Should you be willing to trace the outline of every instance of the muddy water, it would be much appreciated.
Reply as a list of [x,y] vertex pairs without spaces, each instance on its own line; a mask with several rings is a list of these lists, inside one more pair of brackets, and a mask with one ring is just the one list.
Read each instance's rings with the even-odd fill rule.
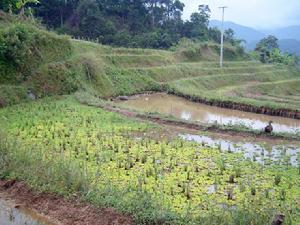
[[0,225],[56,225],[52,223],[51,223],[41,216],[30,210],[25,208],[21,208],[17,209],[14,205],[13,203],[8,200],[7,200],[2,196],[0,196]]
[[157,94],[135,96],[124,102],[119,102],[124,106],[146,112],[157,112],[162,114],[175,116],[175,117],[180,119],[204,123],[216,123],[226,125],[235,124],[240,125],[244,125],[253,129],[262,130],[267,125],[269,121],[273,121],[274,132],[300,132],[300,120],[298,120],[287,118],[264,115],[233,110],[210,106],[203,104],[195,103],[182,98],[162,93],[155,93]]
[[209,147],[216,148],[223,152],[240,153],[247,159],[257,162],[264,165],[276,164],[285,165],[289,165],[297,167],[300,163],[299,164],[300,156],[300,145],[293,144],[283,145],[273,145],[270,143],[264,145],[259,143],[247,142],[239,142],[237,141],[220,139],[202,135],[181,134],[180,137],[185,140],[190,141],[194,141],[200,144],[200,145]]

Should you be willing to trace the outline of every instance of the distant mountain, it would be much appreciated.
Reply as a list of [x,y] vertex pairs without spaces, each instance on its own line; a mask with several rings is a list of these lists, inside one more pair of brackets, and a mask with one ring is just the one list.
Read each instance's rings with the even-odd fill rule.
[[286,52],[298,55],[300,58],[300,42],[299,40],[291,39],[283,39],[279,41],[279,45],[281,50],[285,52]]
[[[229,29],[230,28],[234,30],[235,32],[236,37],[237,37],[240,39],[242,39],[248,42],[251,42],[259,40],[265,37],[266,36],[264,33],[249,27],[240,25],[232,22],[224,22],[224,25],[225,29]],[[221,26],[221,21],[215,20],[211,20],[210,23],[210,27],[216,27],[220,28]]]
[[[278,41],[279,45],[279,46],[281,50],[282,51],[288,53],[295,54],[300,57],[300,42],[299,40],[291,39],[282,39]],[[247,50],[254,50],[258,41],[250,41],[252,42],[248,42],[245,47],[246,47]]]
[[[298,55],[300,58],[300,26],[293,26],[274,30],[270,30],[260,31],[253,28],[241,25],[231,22],[224,22],[225,30],[230,28],[235,31],[235,35],[237,38],[245,40],[246,42],[245,48],[248,50],[254,50],[255,47],[258,41],[265,37],[269,35],[275,35],[279,40],[279,45],[282,51],[292,53]],[[216,27],[221,28],[221,21],[215,20],[210,20],[210,27]]]
[[281,28],[276,30],[268,31],[264,31],[265,33],[269,33],[275,35],[277,38],[282,39],[292,39],[300,41],[300,26],[291,26],[289,27]]

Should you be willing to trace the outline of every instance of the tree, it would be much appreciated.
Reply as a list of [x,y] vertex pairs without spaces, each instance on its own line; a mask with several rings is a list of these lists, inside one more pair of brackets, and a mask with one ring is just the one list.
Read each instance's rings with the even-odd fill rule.
[[224,39],[226,43],[226,41],[233,44],[234,44],[234,36],[235,34],[233,29],[229,28],[230,29],[226,29],[224,33]]
[[16,6],[17,0],[4,0],[0,1],[0,9],[6,12],[12,12],[14,8],[15,10],[16,8]]
[[288,65],[293,66],[297,65],[298,61],[298,59],[295,55],[284,53],[283,54],[279,48],[278,41],[278,39],[274,36],[271,35],[261,40],[256,46],[255,51],[259,53],[260,55],[260,61],[264,63],[276,63]]
[[278,40],[275,36],[271,35],[269,35],[269,36],[260,40],[256,46],[255,51],[259,52],[260,56],[260,61],[264,63],[265,63],[269,62],[270,58],[270,56],[271,52],[275,49],[279,49]]
[[172,10],[173,18],[178,21],[179,20],[181,20],[182,13],[183,11],[185,6],[184,3],[180,2],[179,0],[175,0],[174,4],[173,2]]
[[269,37],[264,38],[257,43],[255,50],[258,51],[263,51],[261,50],[268,51],[272,51],[274,49],[279,48],[278,41],[278,40],[275,36],[271,35],[267,36]]
[[186,22],[185,33],[184,35],[189,38],[191,38],[201,40],[208,40],[209,38],[208,31],[208,27],[210,15],[211,12],[209,6],[207,5],[199,5],[198,12],[192,14],[190,18],[190,21]]
[[221,32],[218,28],[214,27],[213,28],[209,28],[209,39],[217,43],[219,43],[221,39]]
[[182,14],[184,8],[184,4],[182,3],[178,0],[161,0],[161,6],[163,10],[162,10],[164,14],[164,18],[163,16],[164,21],[170,20],[176,18],[181,18],[181,14]]
[[[105,20],[105,19],[102,12],[99,7],[99,6],[95,0],[82,0],[78,6],[77,11],[76,11],[80,19],[78,24],[80,32],[80,36],[88,36],[88,37],[93,39],[97,39],[97,38],[101,40],[105,43],[109,43],[112,41],[110,35],[114,35],[116,33],[116,29],[113,23],[110,21]],[[110,40],[107,38],[110,37]]]
[[229,28],[230,29],[226,29],[224,33],[224,38],[226,43],[227,42],[234,46],[241,46],[241,43],[245,42],[245,40],[239,39],[238,40],[235,36],[235,33],[233,29]]
[[198,18],[200,18],[200,22],[207,27],[209,25],[209,21],[211,13],[211,11],[208,5],[199,5],[198,9],[200,17]]
[[76,12],[75,12],[78,5],[79,0],[40,0],[40,4],[38,4],[38,7],[35,7],[36,16],[42,19],[42,20],[48,27],[53,28],[60,28],[69,20],[73,20],[76,16]]
[[[182,21],[182,14],[184,6],[181,0],[41,0],[37,6],[29,3],[38,3],[38,0],[0,0],[0,9],[4,9],[8,11],[10,5],[14,5],[13,11],[17,13],[16,2],[18,2],[18,6],[22,13],[24,13],[24,6],[27,5],[33,8],[34,13],[46,26],[59,32],[69,34],[78,37],[82,37],[88,39],[96,39],[106,44],[129,47],[167,48],[178,44],[179,40],[186,37],[198,41],[206,41],[211,40],[217,42],[220,40],[220,31],[215,28],[208,28],[211,11],[208,5],[199,5],[198,11],[192,14],[189,21]],[[227,41],[236,44],[233,32],[228,31],[227,36]]]

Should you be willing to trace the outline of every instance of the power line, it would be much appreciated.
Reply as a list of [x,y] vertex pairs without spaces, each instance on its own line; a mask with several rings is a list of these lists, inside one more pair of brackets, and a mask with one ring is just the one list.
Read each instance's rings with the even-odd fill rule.
[[220,7],[218,8],[222,9],[222,21],[221,36],[221,43],[220,58],[220,67],[223,68],[223,57],[224,53],[223,55],[224,49],[223,51],[224,47],[224,19],[225,9],[229,7],[226,6],[222,6],[224,7]]

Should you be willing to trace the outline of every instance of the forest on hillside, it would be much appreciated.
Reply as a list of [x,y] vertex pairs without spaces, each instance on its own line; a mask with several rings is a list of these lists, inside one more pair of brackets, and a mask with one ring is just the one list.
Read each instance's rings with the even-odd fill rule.
[[[96,42],[107,45],[136,48],[168,49],[181,43],[184,38],[194,42],[210,42],[219,43],[221,39],[221,30],[217,27],[211,27],[209,23],[211,15],[211,10],[208,4],[200,4],[197,12],[192,13],[189,20],[183,20],[182,15],[185,5],[179,0],[69,0],[2,0],[0,3],[0,10],[26,18],[30,18],[41,23],[49,29],[54,30],[58,33],[63,34],[67,34],[77,39],[82,39]],[[259,60],[264,63],[281,63],[289,65],[297,65],[299,59],[294,54],[284,53],[280,51],[277,37],[271,36],[261,40],[257,45],[253,55],[254,59]],[[244,50],[241,43],[246,42],[235,37],[234,31],[230,28],[224,31],[224,40],[228,45],[233,46],[238,50],[239,54],[243,54]]]
[[[198,11],[192,14],[189,20],[185,21],[181,18],[185,5],[179,0],[73,0],[30,0],[22,1],[20,5],[18,0],[5,0],[0,2],[0,9],[7,12],[13,12],[18,13],[22,9],[24,14],[33,15],[49,28],[59,32],[69,34],[76,38],[82,38],[92,40],[96,40],[103,44],[127,47],[156,48],[166,49],[178,43],[183,38],[187,38],[199,41],[208,41],[219,42],[221,37],[220,29],[208,27],[211,11],[208,5],[199,5]],[[233,30],[229,29],[225,31],[225,41],[235,45],[239,45],[240,41],[234,39],[234,34]]]

